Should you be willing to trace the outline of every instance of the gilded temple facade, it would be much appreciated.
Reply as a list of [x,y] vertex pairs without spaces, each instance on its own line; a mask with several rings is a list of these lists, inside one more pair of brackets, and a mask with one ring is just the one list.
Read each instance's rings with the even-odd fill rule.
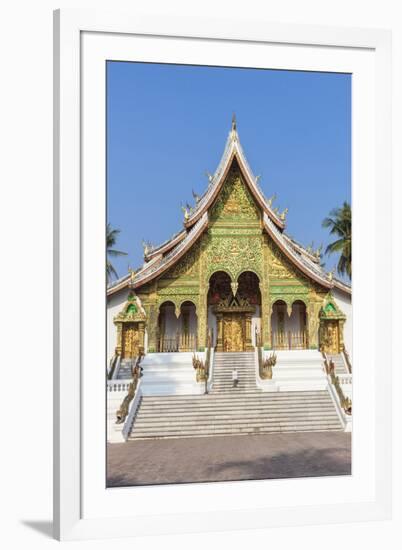
[[144,265],[115,282],[108,289],[108,356],[118,355],[124,358],[136,357],[141,350],[147,353],[160,352],[203,351],[208,345],[221,352],[250,351],[260,346],[267,350],[318,349],[328,353],[340,353],[347,347],[351,353],[351,288],[320,267],[320,254],[300,245],[286,234],[286,211],[280,213],[272,205],[273,200],[265,198],[249,166],[240,143],[235,120],[233,120],[222,158],[214,175],[209,177],[209,186],[202,196],[195,196],[195,206],[184,210],[183,229],[160,246],[145,246]]

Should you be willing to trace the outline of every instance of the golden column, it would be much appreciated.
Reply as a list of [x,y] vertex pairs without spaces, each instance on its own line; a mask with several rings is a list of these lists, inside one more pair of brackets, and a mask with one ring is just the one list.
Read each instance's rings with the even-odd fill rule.
[[343,352],[345,350],[344,339],[344,326],[345,320],[341,319],[339,321],[339,329],[338,327],[339,333],[339,352]]
[[245,316],[245,351],[252,351],[254,350],[254,346],[252,344],[251,325],[252,327],[252,314],[250,313],[246,313]]
[[145,349],[145,322],[140,322],[138,323],[139,337],[138,343],[139,349],[139,353],[144,353]]
[[117,341],[115,350],[115,354],[121,356],[122,352],[122,324],[123,323],[120,322],[116,323],[117,337]]
[[269,258],[270,260],[267,236],[263,236],[263,276],[263,280],[259,282],[261,298],[261,323],[260,327],[261,335],[261,340],[262,346],[266,349],[272,349],[271,334],[271,306],[269,286]]
[[209,286],[209,282],[206,278],[206,253],[204,241],[201,246],[199,269],[199,282],[200,280],[197,312],[197,346],[200,351],[204,350],[207,344],[208,307],[207,300]]
[[310,300],[308,305],[307,312],[308,336],[308,344],[310,349],[318,349],[319,345],[318,337],[319,335],[319,311],[321,306],[321,302],[317,302],[313,300]]
[[159,315],[157,299],[157,289],[156,282],[153,283],[153,288],[149,296],[149,299],[147,315],[148,320],[147,324],[148,330],[148,352],[154,352],[158,351],[157,345],[158,333],[158,315]]
[[217,323],[217,336],[216,351],[223,351],[223,314],[219,313],[217,315],[216,313]]

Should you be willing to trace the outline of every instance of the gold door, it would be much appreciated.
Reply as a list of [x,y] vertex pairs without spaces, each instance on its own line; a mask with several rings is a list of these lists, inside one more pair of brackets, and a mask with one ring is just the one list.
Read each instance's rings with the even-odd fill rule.
[[129,359],[134,357],[138,355],[139,349],[139,339],[138,330],[136,324],[132,323],[125,323],[123,326],[123,358]]
[[244,341],[243,318],[242,314],[236,313],[231,313],[229,314],[225,314],[223,320],[223,350],[229,352],[233,352],[244,351]]
[[327,321],[325,324],[324,349],[326,353],[334,354],[338,354],[340,350],[339,349],[339,321]]

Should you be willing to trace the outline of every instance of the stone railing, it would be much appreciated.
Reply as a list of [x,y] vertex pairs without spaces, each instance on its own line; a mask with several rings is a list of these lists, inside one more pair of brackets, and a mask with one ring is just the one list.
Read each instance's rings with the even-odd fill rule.
[[342,387],[342,385],[352,384],[352,375],[350,374],[341,374],[336,377],[339,379],[339,383]]
[[142,384],[141,378],[138,382],[134,398],[133,399],[129,408],[129,411],[124,424],[122,432],[122,436],[126,442],[132,430],[133,425],[137,411],[141,402],[142,397],[141,382]]
[[215,348],[212,347],[208,348],[207,353],[209,350],[208,363],[208,370],[207,389],[207,393],[210,391],[213,385],[214,365],[214,349]]
[[299,331],[271,331],[271,340],[273,348],[279,350],[300,350],[308,348],[308,336],[305,330]]
[[196,371],[196,383],[205,382],[205,394],[209,393],[208,392],[208,386],[211,386],[211,375],[210,371],[211,363],[211,358],[213,358],[212,342],[213,340],[212,331],[208,335],[207,346],[205,352],[205,359],[203,360],[194,352],[192,361],[194,370]]
[[175,336],[165,337],[167,336],[160,336],[158,340],[158,351],[164,353],[168,352],[168,353],[196,351],[197,347],[197,336],[194,334],[184,334],[177,332]]
[[347,367],[349,371],[349,373],[352,373],[352,365],[349,354],[348,353],[346,349],[344,349],[342,353]]
[[335,370],[335,366],[333,362],[328,360],[325,354],[323,354],[324,358],[325,367],[329,380],[336,391],[340,404],[345,414],[351,416],[352,414],[352,402],[350,398],[345,396],[341,386],[347,384],[352,384],[352,378],[351,374],[336,375]]
[[122,380],[114,379],[112,380],[108,380],[107,383],[107,391],[109,392],[113,392],[128,391],[130,385],[132,381],[130,380]]
[[139,382],[142,375],[142,367],[140,367],[140,363],[144,355],[139,355],[136,362],[135,366],[133,369],[133,377],[129,384],[127,394],[123,400],[119,408],[116,413],[116,424],[124,423],[129,413],[131,401],[134,399]]

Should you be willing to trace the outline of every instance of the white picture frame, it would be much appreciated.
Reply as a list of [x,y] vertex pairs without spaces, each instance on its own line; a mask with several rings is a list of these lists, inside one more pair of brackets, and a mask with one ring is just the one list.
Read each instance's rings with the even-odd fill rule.
[[[258,528],[276,526],[373,520],[391,517],[391,347],[375,345],[391,333],[391,296],[380,289],[391,288],[391,220],[388,210],[375,208],[379,197],[384,205],[391,203],[391,34],[387,31],[279,24],[258,20],[150,17],[115,12],[64,10],[54,13],[54,92],[55,126],[54,143],[55,219],[54,406],[54,534],[59,540]],[[255,481],[159,487],[105,489],[105,455],[104,390],[104,346],[98,345],[90,363],[87,349],[104,338],[104,259],[105,165],[104,72],[106,59],[183,62],[278,68],[353,72],[353,163],[354,261],[353,298],[354,316],[354,404],[353,469],[351,478]]]

